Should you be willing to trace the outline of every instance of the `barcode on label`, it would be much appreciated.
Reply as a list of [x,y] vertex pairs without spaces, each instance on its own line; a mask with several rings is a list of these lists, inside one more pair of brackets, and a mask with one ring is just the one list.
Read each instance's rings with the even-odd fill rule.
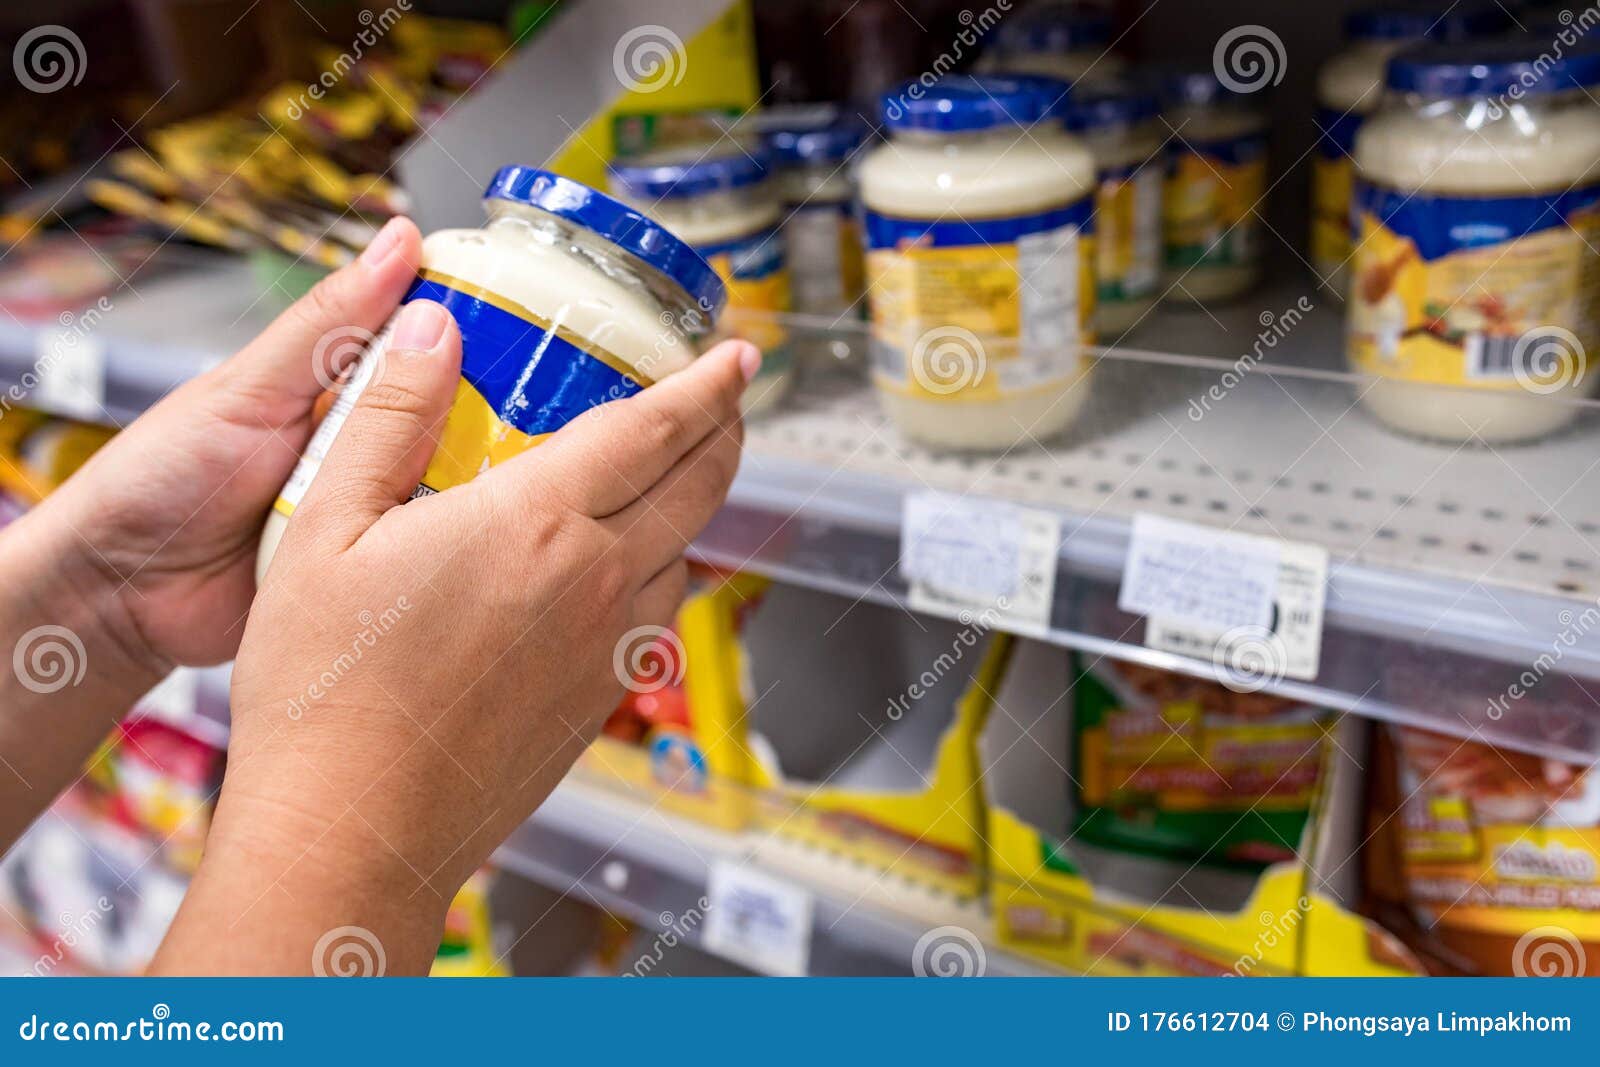
[[1518,345],[1525,351],[1535,351],[1539,345],[1550,343],[1547,339],[1536,334],[1529,334],[1518,337],[1487,336],[1483,334],[1470,334],[1465,341],[1466,371],[1469,378],[1506,378],[1515,376]]

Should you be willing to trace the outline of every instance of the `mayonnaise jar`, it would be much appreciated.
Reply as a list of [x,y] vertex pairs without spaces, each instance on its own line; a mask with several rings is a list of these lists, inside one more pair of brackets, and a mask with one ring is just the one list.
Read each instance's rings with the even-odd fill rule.
[[[508,165],[496,174],[484,194],[488,223],[482,228],[437,231],[423,241],[420,272],[401,303],[422,299],[440,302],[458,322],[462,343],[461,381],[434,454],[415,497],[444,491],[536,445],[576,416],[600,403],[633,395],[665,376],[688,367],[725,300],[724,285],[710,265],[689,246],[647,217],[581,184],[535,168]],[[289,522],[365,385],[382,375],[390,328],[386,326],[358,357],[268,516],[258,557],[258,580],[264,574]]]
[[1347,315],[1347,356],[1353,370],[1390,379],[1462,387],[1428,391],[1379,382],[1364,390],[1361,398],[1372,413],[1392,426],[1428,437],[1496,442],[1535,437],[1565,424],[1577,411],[1554,396],[1588,394],[1595,383],[1588,356],[1600,345],[1600,110],[1590,100],[1600,81],[1600,53],[1576,53],[1556,59],[1527,42],[1457,46],[1425,45],[1401,54],[1388,67],[1386,103],[1357,136],[1355,206],[1359,225]]
[[718,335],[738,335],[763,350],[763,368],[747,387],[741,404],[747,416],[774,408],[793,380],[793,358],[783,317],[791,309],[791,290],[782,225],[783,214],[768,152],[754,142],[724,146],[721,153],[696,145],[615,161],[608,170],[613,193],[658,221],[710,262],[727,286],[728,308]]
[[1163,85],[1163,119],[1174,132],[1168,142],[1167,177],[1164,192],[1164,300],[1201,304],[1242,295],[1256,283],[1260,275],[1261,223],[1256,214],[1267,189],[1267,122],[1248,97],[1224,87],[1213,68],[1169,71]]
[[1095,326],[1099,337],[1117,337],[1140,321],[1155,303],[1162,264],[1162,201],[1165,163],[1163,153],[1165,128],[1160,122],[1156,94],[1129,85],[1106,83],[1074,89],[1064,103],[1063,116],[1068,129],[1082,138],[1096,161],[1095,230],[1097,292]]
[[1106,13],[1067,0],[1042,0],[1003,20],[995,32],[994,43],[980,58],[978,69],[985,73],[1041,75],[1070,83],[1114,77],[1124,70],[1124,62],[1110,50],[1113,29]]
[[1066,86],[1041,93],[1038,79],[949,76],[929,86],[914,81],[883,97],[884,115],[891,140],[864,156],[859,175],[866,243],[873,377],[886,412],[905,436],[931,446],[955,449],[1002,449],[1059,432],[1075,418],[1087,395],[1085,346],[1091,343],[1095,289],[1093,225],[1094,159],[1056,120],[1041,122]]
[[1316,123],[1321,134],[1313,164],[1312,188],[1311,261],[1314,269],[1341,298],[1348,288],[1348,262],[1351,252],[1351,195],[1354,179],[1353,153],[1356,136],[1363,121],[1377,110],[1384,94],[1385,69],[1392,56],[1423,40],[1460,41],[1494,32],[1504,27],[1505,14],[1492,0],[1489,5],[1462,3],[1447,6],[1438,2],[1376,6],[1354,12],[1345,19],[1345,36],[1350,45],[1331,59],[1318,71]]
[[[843,117],[838,107],[797,105],[761,112],[754,118],[777,169],[776,178],[784,213],[783,229],[789,265],[793,311],[834,320],[857,320],[863,312],[864,260],[855,207],[854,161],[866,133],[860,122]],[[795,346],[826,360],[852,358],[852,347],[845,343],[832,344],[820,335]]]

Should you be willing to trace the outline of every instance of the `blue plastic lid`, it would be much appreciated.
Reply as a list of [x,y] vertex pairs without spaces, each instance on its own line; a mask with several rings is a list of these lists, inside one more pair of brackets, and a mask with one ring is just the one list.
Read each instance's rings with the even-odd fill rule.
[[1540,94],[1562,92],[1600,85],[1600,51],[1586,49],[1553,58],[1535,40],[1485,42],[1471,45],[1424,44],[1404,51],[1391,60],[1387,69],[1387,86],[1392,90],[1442,97],[1494,96],[1516,89],[1519,94]]
[[1355,40],[1387,40],[1426,39],[1450,42],[1458,42],[1502,32],[1511,23],[1508,14],[1493,0],[1487,3],[1443,0],[1422,0],[1414,3],[1393,3],[1361,9],[1348,15],[1344,23],[1346,36]]
[[498,199],[527,205],[589,229],[603,239],[666,276],[683,289],[712,321],[727,302],[725,285],[708,262],[694,248],[645,215],[619,201],[582,184],[541,169],[512,164],[497,171],[485,190],[485,199]]
[[767,179],[771,170],[771,159],[767,150],[759,147],[749,151],[736,149],[730,153],[702,157],[704,148],[695,147],[666,154],[649,154],[613,162],[608,169],[611,180],[627,195],[642,199],[678,199],[713,193],[756,184]]
[[995,47],[1003,54],[1030,53],[1060,53],[1106,48],[1112,39],[1112,26],[1109,17],[1103,12],[1060,0],[1047,0],[1031,6],[1001,21],[995,36]]
[[1067,129],[1075,131],[1093,130],[1117,126],[1129,126],[1154,118],[1160,111],[1159,99],[1154,91],[1129,83],[1109,82],[1076,86],[1068,96],[1062,111]]
[[776,164],[837,163],[846,160],[862,145],[866,131],[863,123],[854,116],[847,116],[835,105],[801,105],[770,109],[752,116],[751,126],[761,135]]
[[1040,82],[1050,80],[996,75],[951,75],[941,79],[929,86],[918,80],[909,81],[883,95],[881,99],[885,125],[892,130],[912,129],[951,132],[978,131],[1010,125],[1027,126],[1044,118],[1052,102],[1040,89]]

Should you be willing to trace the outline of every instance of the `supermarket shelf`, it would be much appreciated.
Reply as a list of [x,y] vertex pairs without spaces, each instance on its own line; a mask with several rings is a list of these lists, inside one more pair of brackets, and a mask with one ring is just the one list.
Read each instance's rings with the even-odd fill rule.
[[[1160,310],[1119,345],[1097,358],[1083,415],[1065,436],[998,456],[934,454],[906,443],[884,420],[868,388],[842,377],[813,374],[783,411],[750,423],[745,462],[726,507],[694,548],[699,557],[860,600],[905,606],[908,591],[898,569],[902,506],[907,494],[930,488],[1056,511],[1064,534],[1048,638],[1060,644],[1203,676],[1216,676],[1214,665],[1144,648],[1140,623],[1113,609],[1133,516],[1145,512],[1327,547],[1332,559],[1321,670],[1312,682],[1285,681],[1272,688],[1291,697],[1555,757],[1588,761],[1600,752],[1600,607],[1600,404],[1536,398],[1575,409],[1570,427],[1538,443],[1495,447],[1427,442],[1380,426],[1358,402],[1370,382],[1339,373],[1341,311],[1324,301],[1301,317],[1306,286],[1290,278],[1225,311]],[[138,297],[120,298],[93,330],[106,355],[109,416],[120,421],[253,335],[272,313],[245,264],[223,260],[210,270],[167,273],[137,284]],[[15,323],[0,323],[0,387],[34,359],[39,338]],[[796,322],[799,338],[820,336],[838,349],[862,346],[861,328]],[[1416,389],[1417,404],[1448,402],[1449,390]]]
[[[732,863],[775,876],[812,897],[812,927],[808,971],[815,975],[910,975],[919,939],[938,927],[955,926],[981,939],[988,975],[1041,975],[1062,974],[993,947],[993,923],[981,907],[913,886],[819,850],[762,834],[722,832],[660,812],[606,790],[569,778],[495,854],[495,863],[557,891],[575,894],[638,923],[646,930],[687,929],[688,939],[706,952],[700,919],[707,910],[708,877],[714,863]],[[693,925],[673,921],[694,915]]]

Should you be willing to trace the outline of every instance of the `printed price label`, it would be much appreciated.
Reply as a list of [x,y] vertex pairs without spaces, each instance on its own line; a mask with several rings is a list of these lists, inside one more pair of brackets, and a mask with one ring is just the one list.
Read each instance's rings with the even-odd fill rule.
[[102,341],[93,335],[69,328],[43,330],[37,337],[35,367],[38,383],[30,398],[32,405],[57,414],[84,419],[98,418],[104,412],[106,354]]
[[1137,516],[1118,605],[1122,610],[1147,616],[1145,646],[1213,662],[1224,670],[1231,687],[1264,688],[1278,678],[1314,679],[1318,673],[1328,560],[1325,548],[1211,529],[1152,516]]
[[931,491],[910,494],[904,500],[900,569],[910,586],[910,607],[947,617],[986,616],[1016,632],[1040,634],[1047,630],[1053,598],[1060,538],[1060,519],[1054,513],[993,501]]
[[714,861],[709,872],[703,942],[710,951],[762,973],[785,976],[803,976],[807,974],[812,924],[812,899],[806,891],[786,881],[735,862]]

